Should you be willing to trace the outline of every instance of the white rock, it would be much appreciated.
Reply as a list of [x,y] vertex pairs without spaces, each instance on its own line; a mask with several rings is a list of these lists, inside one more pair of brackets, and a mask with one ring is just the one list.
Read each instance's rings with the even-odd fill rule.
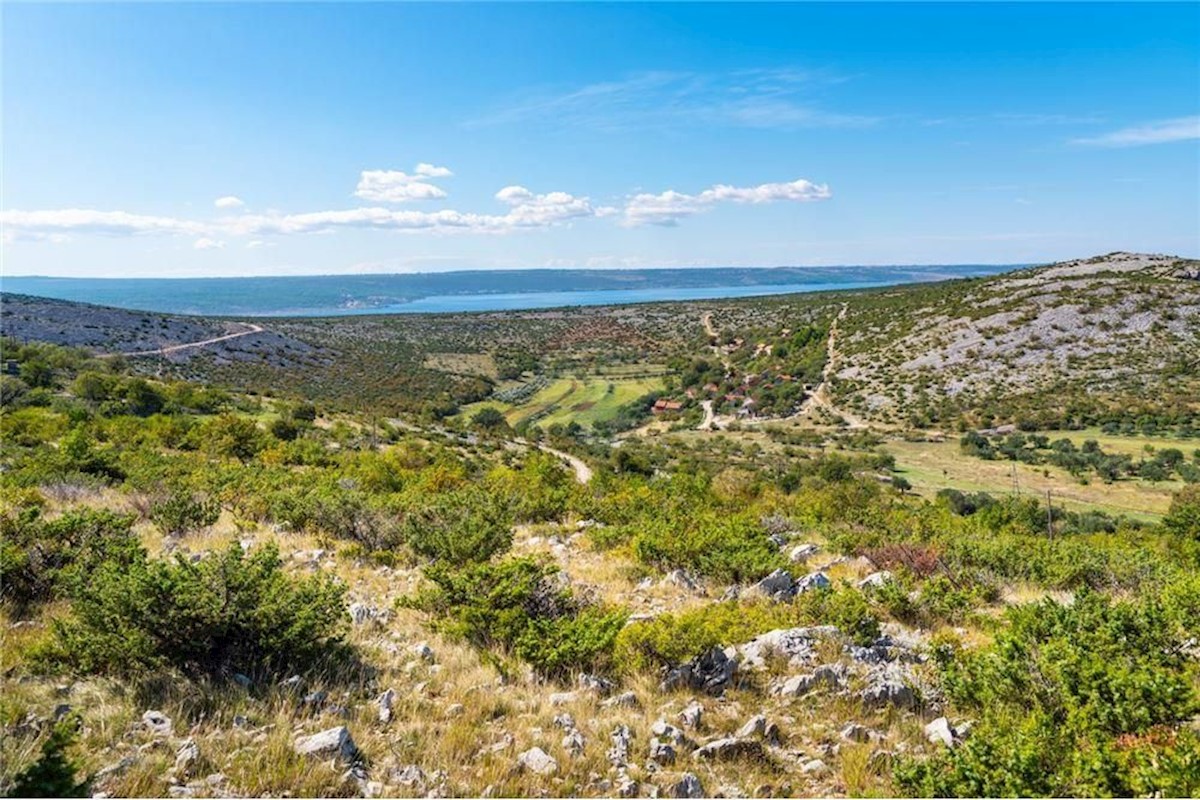
[[740,738],[747,738],[764,735],[767,727],[767,720],[765,715],[756,715],[739,728],[735,735]]
[[828,769],[827,765],[821,759],[814,759],[807,762],[800,768],[802,773],[810,775],[817,775],[826,772]]
[[807,575],[803,577],[796,582],[796,593],[802,593],[810,590],[819,589],[829,589],[832,585],[830,579],[822,572],[818,571]]
[[379,707],[378,714],[379,721],[384,723],[389,722],[392,716],[396,693],[393,688],[389,688],[380,695],[377,701]]
[[154,710],[147,710],[142,717],[142,723],[146,729],[158,736],[170,736],[173,729],[173,725],[172,720],[160,711]]
[[893,578],[893,574],[889,571],[879,571],[870,574],[856,584],[859,589],[867,588],[879,588],[890,582]]
[[294,747],[295,752],[301,755],[328,756],[333,756],[347,760],[353,759],[357,753],[357,748],[348,729],[344,726],[339,726],[296,740]]
[[517,758],[519,766],[524,769],[539,775],[552,775],[558,771],[558,765],[556,760],[539,747],[534,747],[519,754]]
[[704,710],[703,706],[697,702],[693,701],[686,706],[680,714],[679,717],[682,723],[687,727],[694,729],[698,728],[701,724]]
[[199,760],[200,754],[198,746],[193,739],[189,738],[182,743],[176,754],[175,769],[181,776],[185,776],[189,774]]
[[936,719],[927,724],[924,728],[924,732],[928,741],[935,744],[939,743],[951,748],[956,744],[954,732],[945,716]]
[[793,547],[789,553],[789,560],[794,563],[805,561],[820,551],[819,545],[810,544],[801,544]]

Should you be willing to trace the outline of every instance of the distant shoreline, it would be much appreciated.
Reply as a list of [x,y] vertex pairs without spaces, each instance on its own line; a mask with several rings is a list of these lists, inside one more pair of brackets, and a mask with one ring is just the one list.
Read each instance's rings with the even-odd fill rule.
[[735,268],[615,270],[515,270],[382,275],[238,277],[230,278],[92,278],[6,277],[0,280],[0,291],[158,313],[251,317],[307,317],[534,310],[560,307],[619,305],[638,303],[728,299],[822,291],[862,289],[992,275],[1028,265],[931,265],[927,266],[772,268]]

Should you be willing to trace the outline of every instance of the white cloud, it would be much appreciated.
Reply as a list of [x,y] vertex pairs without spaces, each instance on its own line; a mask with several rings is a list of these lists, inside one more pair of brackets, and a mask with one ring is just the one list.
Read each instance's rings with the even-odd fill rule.
[[121,236],[147,234],[183,234],[198,235],[204,232],[205,226],[201,223],[173,218],[137,214],[121,211],[100,211],[88,209],[60,209],[32,211],[11,210],[0,212],[0,225],[15,238],[45,239],[57,235],[71,233],[87,233],[100,235]]
[[217,198],[214,202],[214,206],[219,209],[229,210],[243,207],[245,204],[241,199],[235,196],[230,195]]
[[454,174],[447,168],[425,163],[419,163],[412,174],[394,170],[365,170],[361,172],[360,179],[354,196],[373,202],[400,203],[416,200],[444,199],[447,195],[443,189],[429,182],[429,179],[448,177]]
[[672,226],[677,224],[679,220],[707,210],[717,203],[728,202],[743,204],[758,204],[782,201],[795,202],[806,202],[828,199],[832,195],[827,185],[813,183],[803,178],[784,183],[767,183],[752,187],[737,187],[719,184],[694,195],[668,190],[659,194],[639,193],[630,198],[626,205],[624,224],[628,226],[653,225]]
[[193,244],[194,249],[201,250],[223,249],[225,246],[225,242],[207,237],[203,237],[196,240]]
[[1140,146],[1200,139],[1200,115],[1149,122],[1141,125],[1124,128],[1094,137],[1075,139],[1073,143],[1079,145],[1116,148]]
[[418,164],[415,169],[415,173],[420,176],[431,178],[449,177],[454,174],[449,168],[436,166],[423,162]]

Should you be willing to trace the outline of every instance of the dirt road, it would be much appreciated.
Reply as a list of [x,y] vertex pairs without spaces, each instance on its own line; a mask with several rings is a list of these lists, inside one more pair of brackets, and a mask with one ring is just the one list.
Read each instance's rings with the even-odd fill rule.
[[[159,355],[164,355],[188,349],[202,347],[264,331],[263,326],[247,323],[243,323],[247,326],[246,330],[239,331],[221,336],[195,342],[167,346],[152,350],[125,352],[118,354],[127,357],[133,357]],[[116,354],[108,354],[108,358]]]

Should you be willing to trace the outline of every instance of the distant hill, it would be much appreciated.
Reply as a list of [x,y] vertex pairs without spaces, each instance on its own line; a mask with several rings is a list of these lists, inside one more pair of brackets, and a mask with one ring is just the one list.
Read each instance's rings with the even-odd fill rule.
[[933,422],[967,409],[1008,418],[1018,408],[1035,418],[1058,415],[1075,405],[1134,402],[1160,408],[1196,406],[1200,399],[1200,262],[1169,256],[1118,252],[980,279],[863,294],[850,304],[842,326],[844,355],[833,390],[841,402],[874,419]]
[[[820,372],[820,358],[833,357],[825,387],[835,409],[869,422],[920,427],[1019,421],[1053,426],[1083,409],[1122,408],[1134,413],[1196,412],[1200,392],[1200,263],[1167,255],[1113,254],[988,276],[875,289],[748,298],[466,314],[364,316],[282,319],[237,320],[159,314],[5,294],[0,329],[6,336],[80,346],[103,352],[141,352],[168,347],[163,355],[137,357],[139,370],[294,395],[352,407],[373,406],[398,411],[452,407],[486,398],[507,379],[622,369],[682,370],[688,359],[713,359],[710,320],[725,342],[725,369],[769,378],[772,348],[807,326],[826,332],[837,318],[836,353],[817,343],[809,370]],[[174,349],[169,346],[216,339],[213,345]]]

